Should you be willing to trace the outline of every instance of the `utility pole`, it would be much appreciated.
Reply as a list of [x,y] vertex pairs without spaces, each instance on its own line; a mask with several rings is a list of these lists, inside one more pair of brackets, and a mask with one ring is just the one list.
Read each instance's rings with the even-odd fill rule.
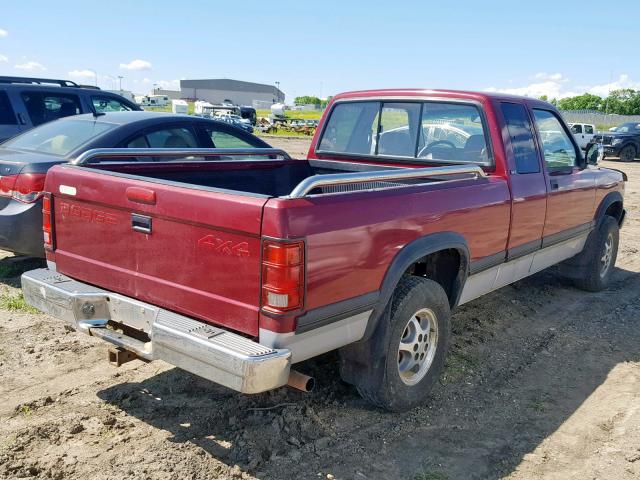
[[278,102],[281,102],[280,89],[280,83],[281,82],[277,81],[275,83],[277,90],[276,94],[278,99]]
[[118,77],[119,81],[119,90],[122,91],[122,80],[124,77],[119,75]]

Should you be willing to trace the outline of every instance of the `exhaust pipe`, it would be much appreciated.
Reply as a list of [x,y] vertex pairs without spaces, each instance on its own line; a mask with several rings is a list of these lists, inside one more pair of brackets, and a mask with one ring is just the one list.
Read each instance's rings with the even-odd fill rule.
[[291,370],[287,384],[289,386],[303,392],[310,392],[314,389],[315,385],[315,379],[307,375],[301,373],[295,370]]

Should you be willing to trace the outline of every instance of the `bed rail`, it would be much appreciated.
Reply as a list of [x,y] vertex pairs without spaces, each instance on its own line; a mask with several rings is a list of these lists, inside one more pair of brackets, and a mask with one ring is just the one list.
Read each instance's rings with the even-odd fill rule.
[[[485,172],[477,165],[468,165],[458,166],[449,166],[426,168],[410,168],[399,170],[394,170],[316,175],[306,178],[296,186],[287,198],[304,198],[308,193],[317,188],[342,186],[359,183],[366,184],[361,190],[406,186],[406,184],[398,183],[387,183],[397,181],[458,175],[462,175],[464,179],[472,178],[476,179],[486,177]],[[330,193],[336,193],[347,190],[337,189]]]
[[88,164],[93,160],[101,158],[106,159],[133,157],[188,157],[192,156],[197,157],[234,156],[274,156],[279,157],[284,160],[289,160],[292,158],[284,150],[273,148],[250,148],[242,149],[204,148],[185,148],[181,149],[163,148],[100,148],[96,149],[88,150],[69,162],[70,164],[79,166]]

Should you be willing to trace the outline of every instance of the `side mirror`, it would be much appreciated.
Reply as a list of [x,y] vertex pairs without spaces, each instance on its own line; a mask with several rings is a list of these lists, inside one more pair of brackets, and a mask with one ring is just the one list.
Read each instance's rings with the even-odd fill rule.
[[585,156],[586,157],[586,161],[588,165],[596,165],[603,160],[604,156],[604,146],[600,143],[591,143],[587,148]]

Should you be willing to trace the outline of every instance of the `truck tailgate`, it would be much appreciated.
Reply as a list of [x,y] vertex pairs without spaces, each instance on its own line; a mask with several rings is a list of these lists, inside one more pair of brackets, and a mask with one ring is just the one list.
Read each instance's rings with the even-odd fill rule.
[[238,195],[158,183],[90,169],[58,166],[48,172],[46,188],[53,196],[55,259],[58,271],[74,278],[178,312],[253,335],[257,335],[260,294],[260,235],[263,206],[267,197]]

